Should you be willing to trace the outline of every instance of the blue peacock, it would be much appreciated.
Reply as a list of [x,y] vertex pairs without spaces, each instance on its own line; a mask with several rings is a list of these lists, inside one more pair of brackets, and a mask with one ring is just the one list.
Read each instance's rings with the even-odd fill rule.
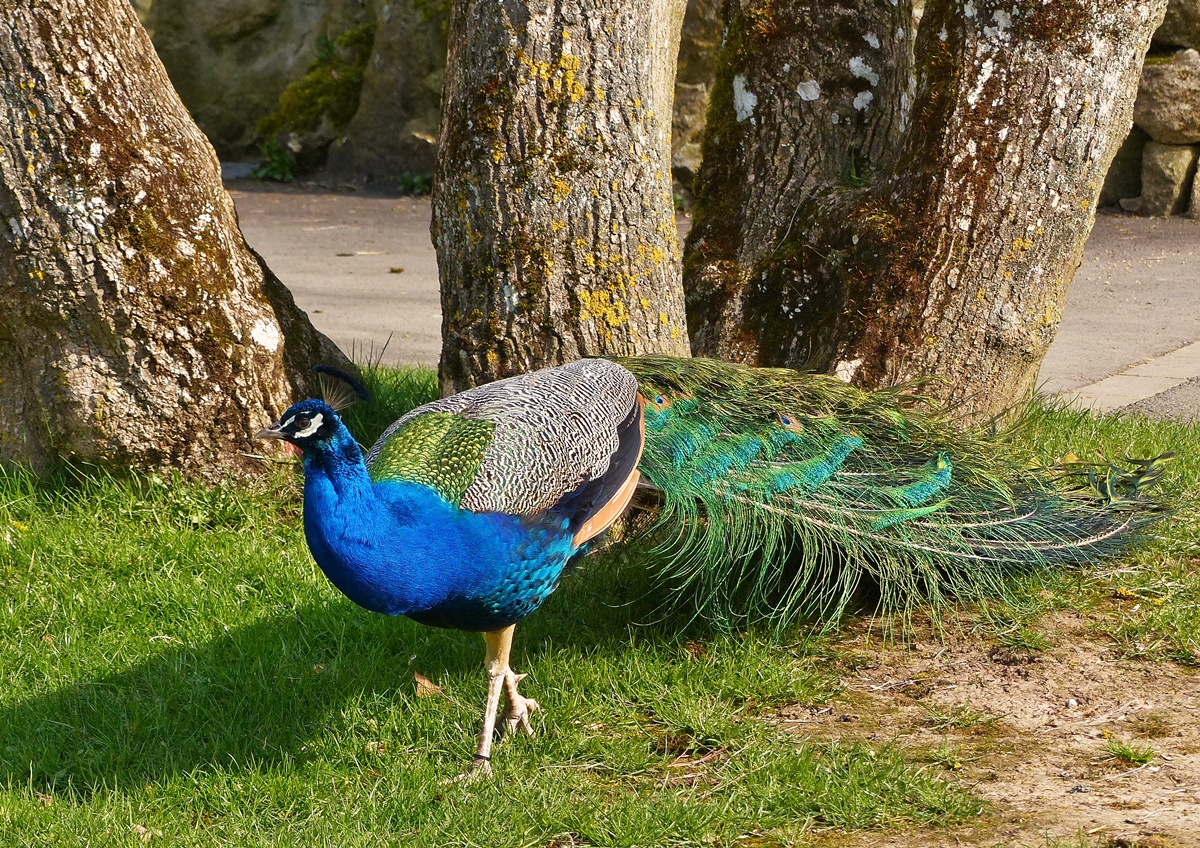
[[488,688],[483,725],[469,776],[488,775],[501,697],[506,699],[502,730],[531,734],[537,702],[522,695],[509,659],[515,625],[546,602],[570,562],[624,513],[639,490],[656,517],[647,531],[658,543],[652,567],[701,614],[726,625],[753,618],[784,627],[801,619],[835,621],[863,586],[874,586],[885,609],[908,610],[917,598],[936,603],[1000,590],[1004,575],[1016,569],[1085,563],[1117,552],[1163,509],[1145,495],[1171,454],[1130,462],[1128,468],[1071,461],[1051,467],[1027,467],[1003,439],[954,427],[933,408],[901,390],[864,392],[832,377],[695,359],[641,357],[584,360],[494,382],[414,409],[391,425],[365,455],[338,415],[349,392],[298,402],[257,437],[284,439],[304,452],[304,532],[314,560],[338,589],[366,610],[412,618],[423,624],[483,633]]

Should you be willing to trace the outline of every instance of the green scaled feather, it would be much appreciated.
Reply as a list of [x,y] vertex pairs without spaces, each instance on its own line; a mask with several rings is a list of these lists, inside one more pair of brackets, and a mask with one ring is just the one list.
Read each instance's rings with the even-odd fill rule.
[[474,480],[482,461],[484,453],[492,439],[495,426],[491,421],[466,418],[452,413],[428,412],[412,418],[389,436],[368,471],[373,482],[392,480],[420,483],[430,486],[449,502],[457,505]]
[[756,369],[709,360],[644,357],[614,359],[637,377],[645,403],[646,440],[640,467],[644,484],[660,492],[661,510],[652,532],[665,541],[659,553],[663,579],[695,600],[702,615],[729,628],[760,619],[782,627],[806,617],[834,621],[864,588],[877,590],[881,608],[906,614],[916,602],[981,597],[1002,592],[1004,575],[1014,570],[1058,564],[1080,564],[1121,551],[1131,534],[1162,513],[1161,507],[1144,497],[1170,455],[1130,462],[1134,470],[1078,463],[1049,468],[1027,468],[1004,438],[959,429],[920,398],[896,390],[865,392],[831,377],[776,369]]

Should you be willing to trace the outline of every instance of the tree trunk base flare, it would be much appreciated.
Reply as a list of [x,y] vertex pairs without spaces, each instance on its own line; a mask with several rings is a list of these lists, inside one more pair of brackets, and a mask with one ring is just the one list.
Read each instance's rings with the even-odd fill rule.
[[443,340],[440,374],[444,394],[494,379],[595,354],[688,353],[671,185],[669,142],[673,80],[684,1],[667,0],[635,6],[603,0],[576,0],[542,8],[480,0],[456,0],[451,15],[448,62],[433,203],[433,232],[442,284]]
[[718,67],[684,275],[693,352],[761,365],[814,367],[870,389],[932,377],[924,391],[958,406],[968,418],[983,419],[1002,412],[1031,392],[1091,228],[1105,171],[1129,128],[1140,65],[1165,4],[1162,0],[1053,0],[1020,5],[930,0],[918,25],[907,1],[817,8],[732,0],[725,7],[728,32]]
[[59,0],[14,8],[0,38],[0,313],[0,458],[41,469],[67,457],[117,468],[178,469],[203,476],[260,471],[263,464],[244,455],[253,451],[249,435],[317,386],[310,367],[319,362],[349,366],[335,346],[314,329],[287,291],[242,240],[231,200],[221,185],[218,159],[179,101],[130,5],[122,0]]

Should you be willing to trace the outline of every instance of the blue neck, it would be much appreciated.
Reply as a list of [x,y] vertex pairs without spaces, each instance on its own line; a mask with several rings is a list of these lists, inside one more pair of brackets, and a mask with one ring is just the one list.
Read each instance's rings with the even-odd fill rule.
[[419,614],[457,599],[485,592],[509,560],[521,528],[517,519],[493,514],[476,514],[458,509],[428,486],[405,482],[371,482],[361,451],[339,420],[334,436],[306,450],[304,514],[305,535],[315,560],[336,587],[361,607],[389,614]]

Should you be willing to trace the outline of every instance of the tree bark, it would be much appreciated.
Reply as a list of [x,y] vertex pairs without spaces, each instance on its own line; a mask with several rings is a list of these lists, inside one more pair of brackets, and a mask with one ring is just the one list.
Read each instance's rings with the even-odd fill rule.
[[500,377],[593,354],[688,353],[670,175],[672,88],[684,0],[661,0],[635,5],[603,0],[568,0],[555,4],[455,0],[451,15],[448,62],[433,203],[433,232],[442,284],[443,344],[440,371],[443,392],[455,391]]
[[929,391],[979,418],[1001,412],[1032,389],[1042,359],[1056,331],[1067,291],[1091,228],[1104,173],[1129,128],[1141,63],[1165,4],[1162,0],[1053,0],[1013,5],[990,0],[929,0],[914,40],[910,4],[878,0],[858,6],[809,7],[796,3],[775,11],[755,0],[725,5],[729,34],[719,66],[684,273],[694,352],[768,365],[807,366],[828,370],[867,388],[934,376]]
[[9,18],[0,33],[0,378],[0,460],[41,468],[68,456],[121,468],[180,468],[196,475],[258,470],[261,466],[242,455],[251,449],[250,435],[314,387],[309,368],[321,360],[346,363],[331,342],[319,335],[240,235],[231,201],[222,188],[216,156],[176,96],[133,10],[125,0],[53,0],[9,5]]

